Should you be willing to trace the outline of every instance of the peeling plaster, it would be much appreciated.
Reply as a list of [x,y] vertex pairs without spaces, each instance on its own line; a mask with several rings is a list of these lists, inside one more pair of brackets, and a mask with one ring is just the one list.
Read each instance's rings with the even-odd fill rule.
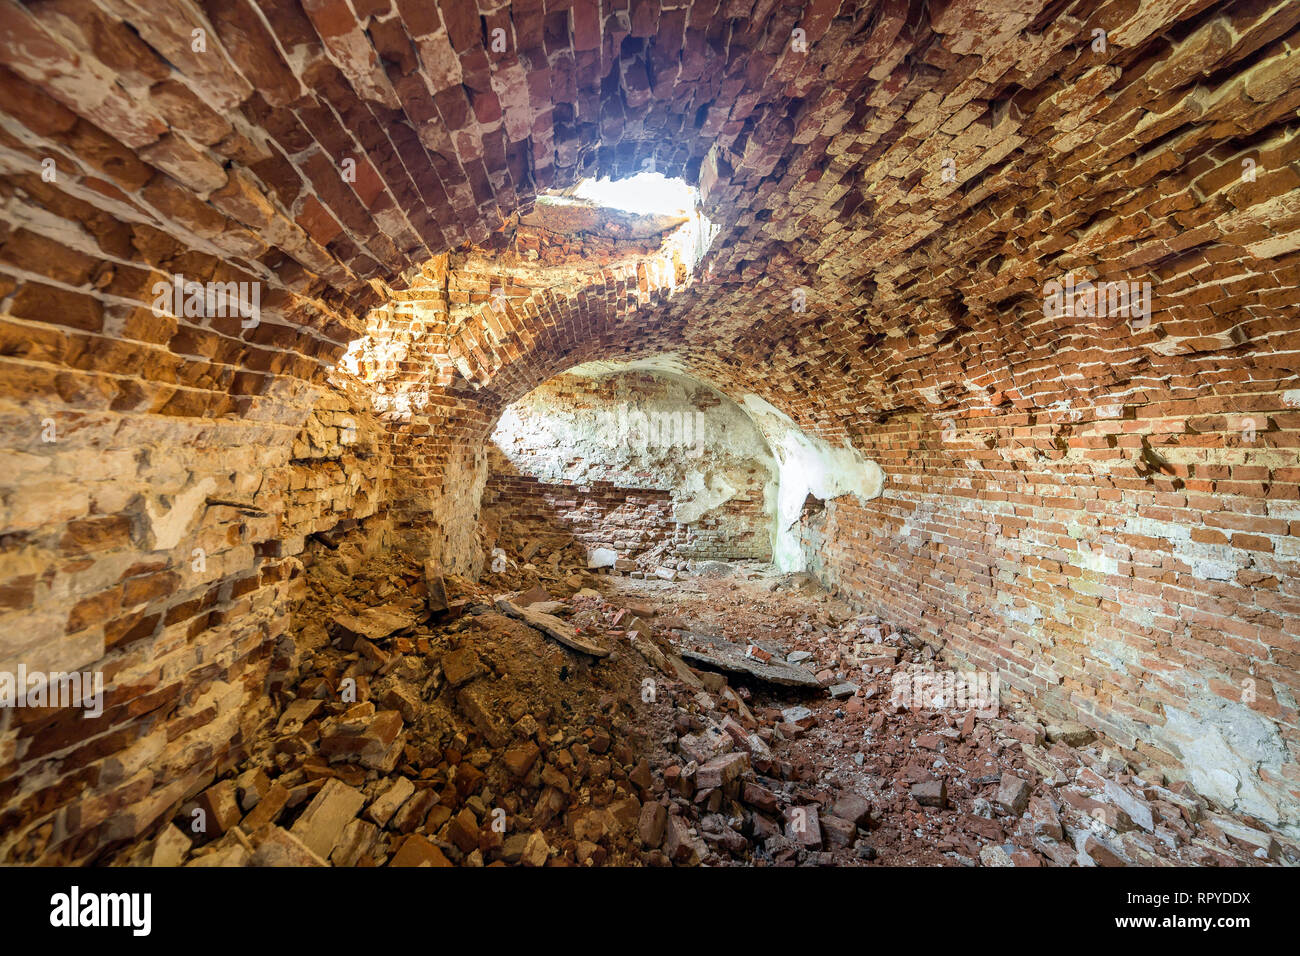
[[878,497],[883,491],[884,476],[880,467],[852,448],[835,447],[819,437],[807,434],[788,416],[758,396],[747,394],[742,398],[742,405],[763,434],[778,462],[778,495],[773,542],[774,561],[781,570],[792,571],[803,570],[806,562],[799,544],[799,532],[794,528],[809,492],[825,501],[851,494],[863,502]]
[[1166,724],[1155,732],[1157,743],[1180,756],[1186,777],[1198,792],[1231,810],[1251,815],[1292,835],[1300,833],[1300,824],[1287,816],[1259,785],[1261,768],[1276,776],[1287,759],[1287,749],[1274,724],[1243,704],[1226,700],[1202,690],[1189,689],[1193,713],[1170,706],[1165,707]]
[[191,486],[167,502],[160,498],[158,508],[152,500],[146,499],[144,505],[149,521],[149,546],[152,551],[167,551],[176,547],[193,521],[200,507],[208,495],[216,486],[215,479],[206,476],[202,481]]
[[734,497],[739,490],[721,475],[711,474],[707,475],[700,471],[691,471],[686,474],[684,483],[676,492],[673,505],[673,519],[680,524],[692,524],[709,512]]

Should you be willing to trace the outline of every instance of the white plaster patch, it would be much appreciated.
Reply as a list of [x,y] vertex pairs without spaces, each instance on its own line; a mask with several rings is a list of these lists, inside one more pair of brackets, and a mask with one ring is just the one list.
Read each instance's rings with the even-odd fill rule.
[[1269,500],[1264,503],[1269,517],[1282,519],[1290,521],[1300,521],[1300,502],[1292,502],[1280,500]]
[[1081,417],[1081,412],[1072,407],[1072,402],[1068,399],[1061,399],[1048,406],[1047,411],[1054,412],[1063,415],[1067,420],[1076,421]]
[[1118,573],[1118,559],[1106,555],[1101,545],[1091,545],[1087,542],[1080,541],[1076,552],[1078,565],[1084,569],[1107,575]]
[[1232,810],[1255,816],[1276,827],[1285,822],[1277,804],[1268,798],[1258,785],[1260,768],[1265,766],[1276,775],[1287,758],[1286,748],[1273,724],[1243,704],[1232,702],[1203,693],[1194,702],[1200,712],[1196,715],[1168,705],[1165,709],[1166,725],[1157,732],[1158,741],[1180,753],[1188,779],[1198,792]]
[[169,504],[163,504],[161,497],[156,505],[154,500],[146,499],[145,508],[150,523],[149,534],[150,551],[170,550],[178,544],[193,521],[200,506],[217,484],[211,476],[173,497]]
[[1125,530],[1133,534],[1148,537],[1159,538],[1173,542],[1186,541],[1190,540],[1191,532],[1191,527],[1185,524],[1138,517],[1128,517],[1125,522]]
[[1196,560],[1191,563],[1192,572],[1195,576],[1207,580],[1230,581],[1235,579],[1237,572],[1237,566],[1206,560]]
[[1126,606],[1121,609],[1121,614],[1124,619],[1131,621],[1140,627],[1147,628],[1155,626],[1156,617],[1155,613],[1150,609],[1145,607],[1132,607]]
[[808,435],[787,415],[756,395],[745,395],[741,402],[765,437],[778,462],[778,497],[773,547],[774,561],[784,571],[802,570],[804,562],[797,531],[791,527],[799,518],[808,493],[827,501],[850,493],[863,502],[879,496],[883,491],[884,475],[879,466],[852,448],[835,447],[819,437]]
[[675,496],[673,504],[673,520],[681,524],[692,524],[710,511],[736,496],[737,488],[728,482],[724,477],[716,475],[706,475],[696,470],[687,473],[683,484]]
[[1033,625],[1043,617],[1042,611],[1036,605],[1027,604],[1021,608],[1008,603],[1000,603],[1002,617],[1006,620],[1015,622],[1025,625]]

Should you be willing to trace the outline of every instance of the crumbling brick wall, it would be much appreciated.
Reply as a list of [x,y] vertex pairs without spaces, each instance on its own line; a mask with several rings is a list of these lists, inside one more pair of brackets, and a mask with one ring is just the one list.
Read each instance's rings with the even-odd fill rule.
[[329,391],[312,410],[292,447],[286,492],[288,500],[284,519],[288,537],[299,547],[298,537],[335,530],[343,524],[346,531],[378,515],[377,519],[369,522],[368,548],[373,549],[384,546],[391,518],[382,513],[386,508],[393,455],[382,426],[370,411],[357,408],[353,402],[358,396]]
[[1176,403],[1118,404],[1030,419],[1016,412],[959,421],[904,414],[875,429],[862,444],[889,476],[883,495],[869,502],[838,498],[804,528],[804,544],[812,565],[827,582],[930,642],[959,664],[997,673],[1009,690],[1049,713],[1081,720],[1120,745],[1128,759],[1192,781],[1199,791],[1275,825],[1290,820],[1291,792],[1298,784],[1294,719],[1299,682],[1294,651],[1300,583],[1296,577],[1300,414],[1281,393],[1257,392]]
[[[326,389],[305,415],[301,431],[275,424],[188,427],[181,418],[171,427],[191,441],[183,456],[168,456],[149,422],[130,415],[118,421],[51,411],[52,429],[36,419],[26,455],[45,467],[8,477],[8,493],[28,510],[29,524],[20,530],[21,515],[9,510],[4,619],[9,625],[1,671],[103,673],[103,713],[89,718],[82,708],[6,708],[0,712],[0,758],[7,769],[0,787],[0,852],[9,860],[78,860],[115,841],[132,839],[210,778],[213,765],[235,753],[265,715],[267,667],[274,643],[287,627],[301,578],[300,555],[310,534],[364,522],[376,513],[389,463],[377,441],[378,423],[342,393]],[[371,551],[383,545],[383,521],[360,533]],[[21,574],[23,565],[46,572]]]
[[485,511],[492,511],[500,530],[495,543],[510,554],[523,552],[533,540],[560,540],[570,535],[589,552],[601,547],[630,559],[653,554],[655,564],[674,567],[700,561],[746,559],[765,560],[770,557],[769,517],[763,509],[762,495],[728,502],[725,514],[705,516],[694,525],[683,526],[673,522],[671,495],[667,490],[619,488],[608,482],[569,486],[544,483],[532,477],[490,474],[481,503]]

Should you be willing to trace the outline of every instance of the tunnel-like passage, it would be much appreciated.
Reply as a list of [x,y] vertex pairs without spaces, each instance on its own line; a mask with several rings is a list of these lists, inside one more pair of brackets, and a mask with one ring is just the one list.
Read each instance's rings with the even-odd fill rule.
[[520,548],[528,547],[528,526],[548,523],[569,528],[588,547],[590,567],[614,566],[632,572],[685,571],[706,561],[747,559],[771,561],[776,493],[775,462],[760,432],[737,404],[699,382],[672,374],[609,370],[588,364],[553,378],[505,410],[491,437],[487,497],[503,523],[502,535]]
[[[1047,865],[1294,863],[1300,826],[1296,645],[1300,603],[1298,6],[1286,0],[1162,3],[1005,0],[500,4],[271,0],[150,4],[3,1],[0,25],[0,861],[16,863],[512,863],[899,862]],[[583,196],[648,173],[686,189],[671,208],[615,209]]]

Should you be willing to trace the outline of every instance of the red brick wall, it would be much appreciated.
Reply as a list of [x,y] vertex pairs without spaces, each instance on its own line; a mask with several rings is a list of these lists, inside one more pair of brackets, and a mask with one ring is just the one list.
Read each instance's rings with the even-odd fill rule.
[[[950,441],[936,418],[904,414],[874,429],[863,440],[863,452],[882,465],[888,477],[883,495],[865,504],[846,497],[830,503],[824,521],[804,529],[805,549],[823,577],[885,617],[942,646],[950,657],[1000,674],[1005,685],[1055,714],[1078,718],[1125,748],[1129,758],[1186,776],[1188,754],[1163,731],[1168,707],[1194,713],[1228,733],[1239,705],[1271,721],[1284,748],[1282,764],[1258,766],[1258,783],[1269,799],[1287,804],[1300,795],[1300,739],[1295,702],[1300,680],[1300,579],[1295,572],[1300,546],[1300,414],[1274,391],[1127,405],[1118,417],[1009,414],[959,421]],[[1144,476],[1143,439],[1171,472]],[[1220,716],[1210,697],[1229,707]]]

